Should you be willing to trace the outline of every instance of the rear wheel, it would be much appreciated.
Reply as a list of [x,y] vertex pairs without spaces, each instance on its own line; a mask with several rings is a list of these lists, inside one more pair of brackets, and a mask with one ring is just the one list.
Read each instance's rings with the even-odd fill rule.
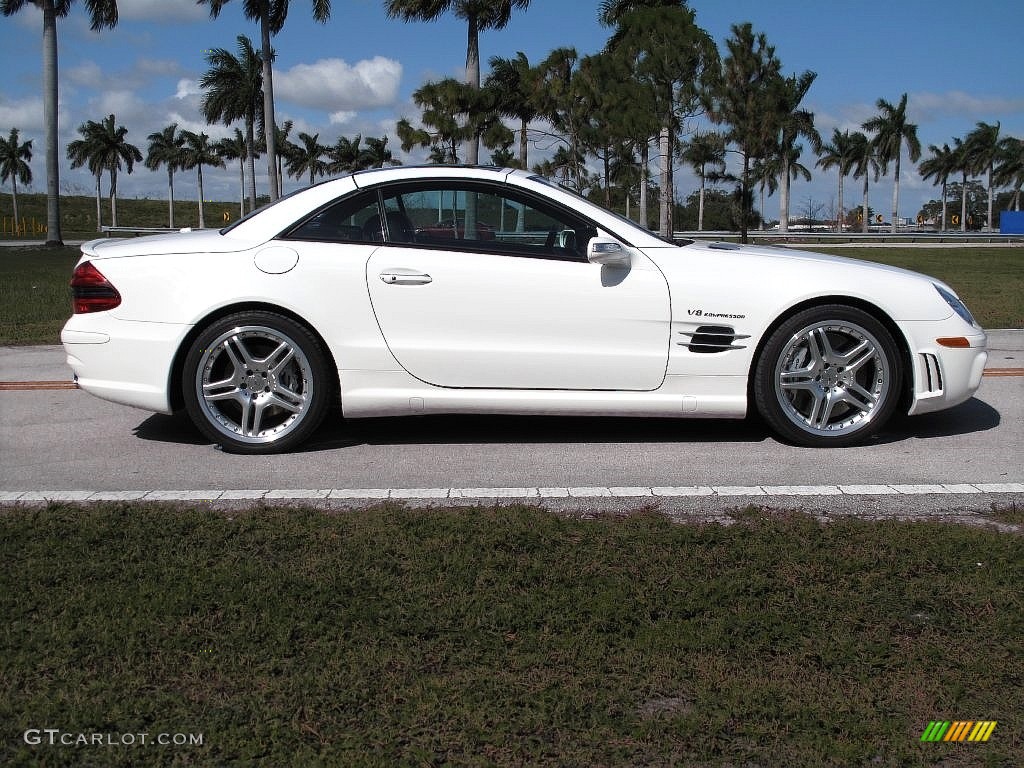
[[286,317],[271,312],[256,311],[234,314],[214,322],[196,338],[185,360],[183,390],[186,409],[194,423],[205,435],[228,451],[246,454],[274,453],[289,450],[307,439],[323,420],[333,389],[326,358],[317,340],[306,327]]
[[862,442],[883,427],[898,403],[902,377],[900,354],[890,332],[871,315],[857,308],[840,304],[807,309],[786,320],[768,339],[755,370],[754,393],[758,410],[775,432],[790,442],[813,447],[846,446]]

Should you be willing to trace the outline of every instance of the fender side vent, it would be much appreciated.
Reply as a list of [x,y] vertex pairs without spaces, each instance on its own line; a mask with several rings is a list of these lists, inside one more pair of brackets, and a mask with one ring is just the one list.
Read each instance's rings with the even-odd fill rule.
[[737,340],[748,339],[749,335],[737,334],[732,326],[706,325],[699,326],[693,331],[680,331],[681,336],[688,337],[688,341],[678,341],[679,345],[686,346],[692,353],[715,353],[735,349],[744,349],[745,345],[735,344]]
[[924,372],[922,383],[926,393],[941,393],[943,389],[942,373],[939,364],[938,359],[934,354],[926,353],[921,354],[923,374]]

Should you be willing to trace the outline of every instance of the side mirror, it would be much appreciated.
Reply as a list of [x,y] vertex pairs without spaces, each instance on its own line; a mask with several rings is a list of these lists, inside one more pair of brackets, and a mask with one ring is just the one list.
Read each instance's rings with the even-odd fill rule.
[[623,268],[631,267],[631,257],[628,249],[620,243],[610,238],[594,237],[588,242],[587,255],[588,261],[605,266]]

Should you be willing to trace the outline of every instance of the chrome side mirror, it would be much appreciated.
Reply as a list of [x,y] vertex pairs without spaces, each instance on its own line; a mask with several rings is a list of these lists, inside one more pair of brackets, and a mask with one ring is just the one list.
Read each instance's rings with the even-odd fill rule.
[[587,255],[588,261],[605,266],[623,268],[628,268],[631,264],[631,257],[628,249],[620,243],[610,238],[594,237],[588,242]]

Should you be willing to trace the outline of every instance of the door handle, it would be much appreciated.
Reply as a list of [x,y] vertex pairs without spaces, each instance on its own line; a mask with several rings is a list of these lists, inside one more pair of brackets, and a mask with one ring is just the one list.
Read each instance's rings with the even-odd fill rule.
[[418,284],[426,284],[432,282],[432,277],[428,274],[409,269],[401,268],[393,268],[381,272],[379,276],[382,281],[387,284],[411,285]]

